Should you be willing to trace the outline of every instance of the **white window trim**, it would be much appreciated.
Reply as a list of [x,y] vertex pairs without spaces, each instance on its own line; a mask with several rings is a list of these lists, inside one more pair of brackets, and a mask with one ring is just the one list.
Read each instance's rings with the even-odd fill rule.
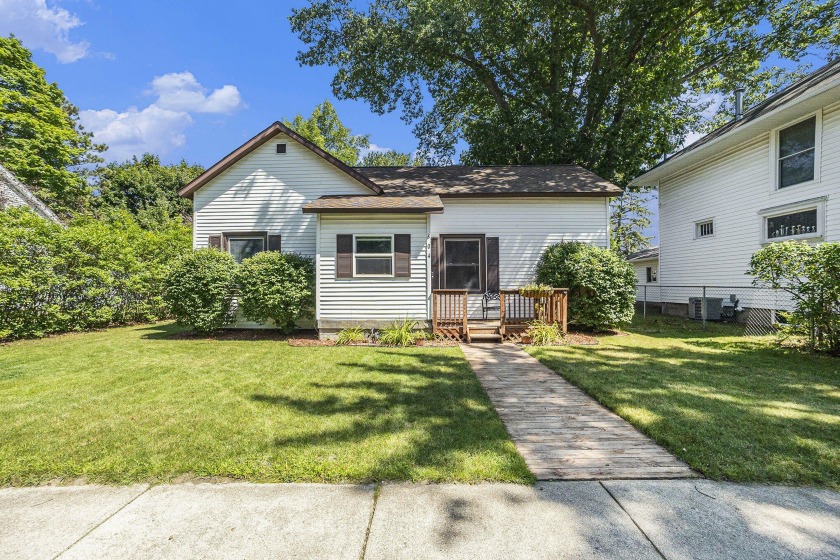
[[[394,234],[385,234],[367,233],[365,234],[353,234],[353,278],[393,278],[395,271]],[[390,259],[391,257],[391,274],[357,274],[356,267],[356,257],[362,257],[386,258],[390,255],[387,253],[356,253],[356,242],[357,238],[390,238],[391,248]]]
[[[715,237],[717,233],[717,227],[716,222],[714,218],[705,218],[705,219],[694,221],[694,239],[706,239]],[[701,224],[709,223],[710,221],[712,225],[712,234],[708,235],[700,235],[699,232]]]
[[[761,210],[758,213],[760,217],[761,241],[763,245],[784,241],[801,240],[820,240],[824,238],[825,230],[825,206],[826,196],[807,200]],[[771,239],[767,237],[767,222],[768,218],[776,217],[808,210],[817,210],[817,232],[803,234],[792,236],[779,237]]]
[[[820,182],[821,159],[822,145],[822,108],[795,120],[786,123],[772,130],[770,134],[770,166],[771,192],[786,192],[798,188],[816,184]],[[794,184],[783,188],[779,187],[779,132],[808,119],[816,116],[815,129],[814,168],[814,177],[812,180]]]

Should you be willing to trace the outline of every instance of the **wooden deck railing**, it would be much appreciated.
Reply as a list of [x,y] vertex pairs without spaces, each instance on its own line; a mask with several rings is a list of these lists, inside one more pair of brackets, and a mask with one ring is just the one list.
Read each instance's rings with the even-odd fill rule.
[[432,290],[432,325],[434,334],[444,336],[453,340],[469,340],[469,333],[467,324],[468,312],[468,290],[439,290]]
[[506,338],[512,335],[520,334],[528,330],[528,324],[538,320],[550,323],[556,323],[561,326],[562,332],[567,333],[568,290],[564,288],[556,288],[550,294],[532,295],[522,295],[518,289],[500,290],[500,326],[502,336]]

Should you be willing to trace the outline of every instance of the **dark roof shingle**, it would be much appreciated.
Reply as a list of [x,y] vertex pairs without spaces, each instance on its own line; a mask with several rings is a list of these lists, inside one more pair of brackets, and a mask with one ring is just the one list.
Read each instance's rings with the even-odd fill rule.
[[590,171],[575,165],[539,165],[467,166],[454,165],[450,166],[386,167],[359,167],[353,168],[384,189],[384,196],[414,196],[437,195],[444,197],[487,195],[506,196],[615,196],[623,193],[620,188]]
[[431,213],[442,212],[444,208],[442,202],[438,196],[388,196],[366,195],[334,195],[330,196],[323,196],[303,206],[303,213],[351,213],[355,212],[374,213]]
[[627,259],[630,261],[637,261],[653,259],[658,258],[659,254],[659,246],[646,249],[628,255]]

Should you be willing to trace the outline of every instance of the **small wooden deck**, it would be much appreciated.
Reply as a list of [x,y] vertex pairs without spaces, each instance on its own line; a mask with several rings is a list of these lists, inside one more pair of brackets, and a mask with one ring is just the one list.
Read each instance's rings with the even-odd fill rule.
[[517,448],[531,471],[541,480],[562,479],[574,480],[684,478],[697,476],[688,466],[625,421],[513,344],[487,345],[460,345],[466,357],[492,402]]

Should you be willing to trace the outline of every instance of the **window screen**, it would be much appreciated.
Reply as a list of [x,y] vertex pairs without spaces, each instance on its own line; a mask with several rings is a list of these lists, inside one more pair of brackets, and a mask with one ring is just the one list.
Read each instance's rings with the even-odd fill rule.
[[779,131],[779,160],[778,164],[779,178],[779,189],[800,183],[813,180],[815,169],[816,116]]
[[265,250],[265,240],[261,237],[228,237],[228,248],[230,253],[238,264],[245,259],[249,258],[260,252]]
[[445,239],[444,246],[445,289],[464,289],[472,291],[481,291],[481,244],[479,239]]

